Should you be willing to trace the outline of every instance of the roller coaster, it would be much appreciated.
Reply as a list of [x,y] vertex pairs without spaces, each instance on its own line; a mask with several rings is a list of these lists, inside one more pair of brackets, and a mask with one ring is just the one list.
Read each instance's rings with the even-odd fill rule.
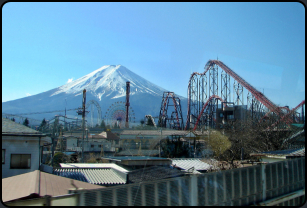
[[185,130],[192,129],[194,130],[202,128],[222,128],[226,124],[231,124],[236,120],[243,120],[250,119],[254,122],[261,122],[265,120],[270,122],[268,129],[281,128],[288,129],[291,123],[300,122],[300,117],[296,111],[305,104],[305,99],[294,108],[291,111],[287,106],[283,107],[278,106],[236,73],[220,60],[209,60],[206,64],[203,73],[195,72],[191,74],[188,85],[188,106],[185,126],[179,123],[182,119],[176,110],[180,108],[180,103],[175,101],[175,95],[171,92],[164,92],[161,107],[159,118],[159,126],[166,126],[165,121],[168,119],[166,115],[169,102],[169,98],[172,98],[175,107],[174,114],[174,118],[169,119],[175,124],[172,128]]
[[[189,80],[188,89],[188,109],[185,129],[193,128],[195,130],[204,126],[214,128],[216,128],[217,119],[222,118],[227,121],[227,113],[231,112],[233,116],[241,117],[242,119],[246,119],[248,117],[253,120],[260,122],[264,119],[269,117],[271,120],[271,127],[273,128],[277,126],[285,128],[299,119],[296,114],[296,110],[305,104],[304,100],[296,107],[291,110],[287,107],[279,107],[270,100],[262,93],[256,89],[236,73],[220,60],[210,60],[206,63],[204,73],[193,72]],[[245,115],[239,115],[232,111],[236,110],[235,109]],[[228,111],[230,102],[235,107]],[[244,88],[248,92],[244,94]],[[246,105],[243,104],[246,99]]]

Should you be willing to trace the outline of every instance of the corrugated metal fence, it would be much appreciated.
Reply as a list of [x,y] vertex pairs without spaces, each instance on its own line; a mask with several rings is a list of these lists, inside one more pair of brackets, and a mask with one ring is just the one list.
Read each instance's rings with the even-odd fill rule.
[[[90,191],[86,190],[77,190],[79,197],[78,204],[82,206],[130,206],[168,206],[188,206],[195,205],[199,206],[226,205],[241,206],[254,204],[305,188],[305,157],[279,162],[254,166],[198,175],[193,175],[156,181],[124,185]],[[281,205],[299,205],[306,196],[303,196],[298,199],[281,203]]]

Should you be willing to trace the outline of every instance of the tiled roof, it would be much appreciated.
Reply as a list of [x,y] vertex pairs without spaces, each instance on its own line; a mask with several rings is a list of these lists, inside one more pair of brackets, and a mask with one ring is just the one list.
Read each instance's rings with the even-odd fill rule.
[[116,153],[116,155],[121,156],[134,156],[138,155],[147,156],[154,156],[159,154],[159,150],[141,150],[135,149],[132,149],[128,150],[124,150],[120,152]]
[[128,170],[116,164],[112,163],[60,163],[61,168],[111,168],[119,171],[125,173],[129,172]]
[[195,170],[208,170],[210,167],[210,165],[206,163],[201,161],[200,159],[192,158],[175,158],[170,160],[172,160],[172,165],[174,165],[182,169],[187,170],[193,167],[194,167]]
[[257,153],[252,153],[249,155],[254,156],[260,156],[275,157],[279,157],[296,156],[305,156],[305,147],[303,147],[303,148],[287,150],[268,151],[267,152]]
[[93,184],[101,185],[106,184],[104,185],[113,184],[124,184],[126,183],[126,179],[120,176],[116,171],[111,168],[63,168],[59,169],[55,169],[53,174],[69,178],[86,182]]
[[128,177],[129,183],[137,183],[145,181],[150,181],[168,178],[179,177],[185,175],[182,171],[168,167],[158,166],[153,166],[151,167],[143,168],[136,170],[130,172]]
[[[31,172],[10,177],[2,179],[2,201],[5,202],[22,198],[30,195],[45,196],[45,195],[56,196],[68,194],[69,189],[76,188],[70,183],[72,183],[71,179],[66,178],[43,172],[39,171],[40,170],[36,170]],[[89,183],[82,182],[77,180],[73,180],[73,184],[79,188],[88,189],[92,189],[103,188],[103,186],[94,185]]]
[[2,118],[2,134],[6,133],[10,133],[27,134],[36,134],[41,135],[41,133],[35,130],[25,126],[25,125],[20,124],[10,120],[11,119]]

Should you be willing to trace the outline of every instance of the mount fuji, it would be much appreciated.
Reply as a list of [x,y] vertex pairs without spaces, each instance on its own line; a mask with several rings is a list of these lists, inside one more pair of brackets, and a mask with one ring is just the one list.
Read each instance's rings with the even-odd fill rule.
[[[86,102],[92,100],[97,101],[101,109],[102,119],[106,118],[108,112],[112,106],[112,104],[121,103],[124,105],[126,97],[126,82],[130,81],[130,104],[131,108],[134,112],[135,119],[134,120],[136,124],[139,124],[141,119],[144,119],[145,115],[149,114],[153,116],[159,116],[163,93],[168,90],[162,88],[148,81],[121,65],[106,65],[82,77],[59,87],[39,94],[11,101],[3,102],[2,105],[2,113],[19,115],[17,114],[22,114],[33,113],[22,116],[39,120],[52,118],[55,114],[60,114],[64,115],[64,109],[75,109],[82,106],[82,101],[83,89],[86,89]],[[187,99],[178,95],[181,101],[182,116],[185,117],[187,110]],[[67,117],[73,118],[78,117],[75,111],[67,111],[66,113]],[[63,113],[53,112],[59,110],[63,110]],[[36,112],[51,112],[49,113],[34,113]],[[112,108],[116,108],[114,104]]]

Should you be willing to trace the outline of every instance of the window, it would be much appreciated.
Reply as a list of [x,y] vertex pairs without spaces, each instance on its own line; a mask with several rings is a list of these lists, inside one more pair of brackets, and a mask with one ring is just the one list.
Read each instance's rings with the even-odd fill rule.
[[2,164],[5,164],[5,149],[2,149]]
[[11,154],[11,159],[10,168],[13,169],[30,169],[31,167],[31,154]]
[[93,146],[95,145],[91,145],[91,148],[95,147]]
[[101,148],[101,145],[98,145],[99,148]]

